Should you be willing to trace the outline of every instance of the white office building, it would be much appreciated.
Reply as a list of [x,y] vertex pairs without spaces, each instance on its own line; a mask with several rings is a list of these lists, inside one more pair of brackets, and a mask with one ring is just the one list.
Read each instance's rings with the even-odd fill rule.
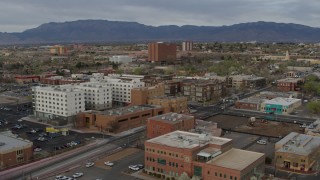
[[86,83],[81,83],[75,86],[76,88],[81,90],[84,92],[85,106],[86,110],[102,110],[107,109],[112,107],[112,89],[111,84],[106,83],[92,82],[88,82]]
[[127,56],[123,55],[119,55],[117,56],[113,56],[109,58],[110,63],[111,62],[118,63],[126,64],[124,63],[129,63],[133,61],[132,57]]
[[62,86],[42,87],[38,86],[32,88],[33,94],[33,98],[34,114],[37,118],[45,120],[64,120],[70,123],[72,119],[74,119],[75,115],[80,112],[85,110],[85,103],[84,94],[82,90],[77,89],[71,85],[60,85]]

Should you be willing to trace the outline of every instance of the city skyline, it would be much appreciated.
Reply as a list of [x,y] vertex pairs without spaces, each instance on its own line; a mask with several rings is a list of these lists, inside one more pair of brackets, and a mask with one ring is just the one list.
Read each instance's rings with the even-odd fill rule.
[[138,0],[134,1],[124,0],[110,0],[106,1],[98,0],[94,0],[89,2],[82,0],[72,0],[62,1],[63,0],[52,1],[28,0],[30,1],[15,0],[17,1],[5,1],[0,2],[0,32],[21,32],[27,29],[36,27],[44,23],[72,21],[82,19],[100,19],[116,21],[132,21],[154,26],[167,25],[195,25],[214,26],[229,25],[241,23],[261,21],[266,21],[284,23],[292,23],[301,24],[314,27],[320,27],[319,19],[320,13],[317,8],[320,6],[320,2],[315,0],[310,0],[306,3],[298,0],[285,0],[281,1],[273,0],[268,1],[258,0],[205,0],[193,1],[189,0],[179,1],[168,1],[170,0],[154,1]]

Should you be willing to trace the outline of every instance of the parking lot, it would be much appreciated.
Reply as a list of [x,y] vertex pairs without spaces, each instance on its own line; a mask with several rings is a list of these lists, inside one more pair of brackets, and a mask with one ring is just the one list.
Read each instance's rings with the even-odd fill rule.
[[[113,155],[104,157],[92,162],[96,164],[91,167],[87,167],[84,165],[88,162],[84,162],[76,166],[72,167],[64,172],[57,172],[57,174],[52,177],[46,179],[51,180],[55,179],[55,176],[60,175],[71,177],[74,173],[81,172],[85,175],[78,179],[88,179],[95,180],[93,179],[114,180],[131,180],[140,179],[129,175],[132,173],[137,172],[132,170],[127,167],[134,164],[144,164],[144,154],[143,150],[128,148],[133,150],[133,152],[129,154],[127,149]],[[113,159],[114,165],[113,167],[109,167],[103,164],[102,162],[109,159]],[[118,158],[113,157],[117,156]]]
[[0,132],[6,131],[10,131],[18,137],[32,141],[34,145],[34,149],[37,148],[41,150],[35,153],[35,158],[40,158],[51,155],[60,153],[80,146],[97,138],[107,138],[111,136],[93,133],[80,133],[72,131],[68,131],[68,135],[64,136],[59,133],[46,133],[46,129],[47,125],[27,121],[20,119],[31,114],[31,107],[27,104],[20,104],[18,105],[2,105],[0,108]]

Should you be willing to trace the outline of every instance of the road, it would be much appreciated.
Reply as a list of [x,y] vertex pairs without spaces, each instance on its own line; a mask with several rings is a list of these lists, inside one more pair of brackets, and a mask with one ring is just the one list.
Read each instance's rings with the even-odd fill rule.
[[118,137],[113,137],[99,141],[95,145],[91,147],[85,147],[82,149],[76,149],[63,154],[61,154],[57,157],[53,157],[45,159],[39,162],[36,162],[5,171],[0,172],[0,176],[4,179],[22,179],[28,176],[37,177],[41,178],[46,176],[49,174],[53,173],[62,169],[66,169],[79,164],[80,163],[84,163],[88,160],[98,158],[98,157],[116,149],[117,149],[125,144],[128,145],[128,143],[134,142],[140,139],[140,138],[145,132],[145,128],[143,128]]
[[294,123],[295,122],[301,124],[305,123],[310,124],[308,123],[312,123],[317,119],[302,117],[298,116],[286,115],[276,115],[268,114],[263,112],[255,111],[244,110],[236,109],[230,109],[226,111],[222,114],[230,115],[234,115],[250,117],[260,117],[262,118],[266,116],[270,116],[274,118],[275,121],[284,122]]

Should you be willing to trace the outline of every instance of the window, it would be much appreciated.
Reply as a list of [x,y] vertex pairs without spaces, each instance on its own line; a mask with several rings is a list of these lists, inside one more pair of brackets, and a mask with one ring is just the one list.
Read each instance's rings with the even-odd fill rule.
[[230,176],[230,180],[234,179],[233,178],[233,176]]

